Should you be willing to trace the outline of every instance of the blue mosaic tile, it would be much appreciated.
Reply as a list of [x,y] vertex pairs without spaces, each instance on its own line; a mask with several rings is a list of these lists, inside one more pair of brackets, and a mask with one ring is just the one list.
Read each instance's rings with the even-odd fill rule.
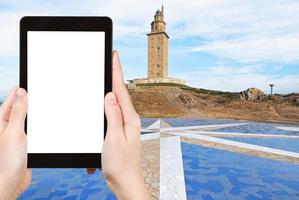
[[248,133],[267,134],[273,134],[292,135],[299,135],[299,132],[295,131],[291,131],[283,130],[276,128],[276,126],[281,126],[298,127],[294,125],[279,124],[269,123],[265,123],[249,122],[249,124],[224,128],[218,129],[212,131],[223,132],[243,133]]
[[233,120],[219,119],[197,119],[179,118],[163,118],[164,121],[168,123],[172,126],[175,127],[188,126],[192,126],[209,125],[223,124],[238,123],[244,123],[244,121]]
[[297,152],[299,153],[299,140],[295,139],[275,138],[249,138],[231,137],[221,137],[224,139],[230,140],[247,143],[257,145],[273,148],[284,150],[288,151]]
[[242,199],[287,199],[299,199],[299,164],[295,164],[256,157],[226,151],[203,147],[196,145],[182,143],[182,149],[186,188],[188,200],[223,199],[237,200]]
[[105,182],[101,172],[98,171],[92,175],[88,175],[84,169],[33,169],[32,183],[25,193],[18,199],[21,200],[28,200],[26,199],[35,200],[75,200],[80,199],[84,200],[103,199],[116,199],[113,193],[109,189]]
[[114,194],[108,194],[108,195],[105,200],[117,200],[117,199]]
[[[218,119],[199,119],[181,118],[162,118],[163,120],[169,124],[174,127],[191,126],[210,125],[222,124],[235,123],[244,123],[245,121],[234,120]],[[142,118],[141,121],[142,127],[146,128],[147,127],[154,123],[155,121],[159,119],[160,118]]]
[[74,196],[64,197],[63,200],[77,200],[78,198],[78,196],[76,195],[72,195]]

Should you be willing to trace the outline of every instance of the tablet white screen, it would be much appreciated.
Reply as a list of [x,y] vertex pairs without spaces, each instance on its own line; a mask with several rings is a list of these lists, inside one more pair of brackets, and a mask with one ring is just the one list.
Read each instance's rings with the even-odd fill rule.
[[55,31],[29,31],[27,35],[28,81],[27,89],[28,91],[28,115],[27,119],[28,153],[101,153],[104,136],[104,84],[105,32]]

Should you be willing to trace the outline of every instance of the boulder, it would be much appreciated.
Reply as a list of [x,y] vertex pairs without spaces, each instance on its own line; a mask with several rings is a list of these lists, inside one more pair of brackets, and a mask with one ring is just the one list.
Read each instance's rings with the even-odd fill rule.
[[263,91],[257,88],[250,88],[246,90],[241,92],[240,94],[240,98],[244,100],[261,100],[266,98],[267,96]]

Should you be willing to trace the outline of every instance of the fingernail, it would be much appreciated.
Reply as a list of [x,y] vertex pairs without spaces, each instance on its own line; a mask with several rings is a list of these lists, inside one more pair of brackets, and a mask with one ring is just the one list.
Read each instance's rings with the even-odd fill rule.
[[19,87],[16,91],[16,101],[24,101],[26,95],[26,91],[24,89],[20,88]]
[[118,56],[118,51],[116,50],[113,51],[113,56]]
[[113,61],[115,61],[119,60],[119,56],[117,51],[114,51],[113,56]]

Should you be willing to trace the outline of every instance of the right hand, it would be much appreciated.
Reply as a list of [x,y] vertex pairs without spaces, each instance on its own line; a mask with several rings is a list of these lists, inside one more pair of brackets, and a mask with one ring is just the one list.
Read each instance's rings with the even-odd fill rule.
[[[118,199],[125,200],[145,200],[150,199],[150,197],[146,187],[142,173],[141,164],[141,147],[140,134],[141,128],[140,119],[134,108],[125,85],[118,54],[114,51],[113,56],[113,92],[108,93],[105,98],[105,111],[108,123],[107,132],[104,144],[103,143],[102,160],[102,168],[103,174],[108,185],[116,195]],[[96,169],[88,169],[87,173],[93,173]]]

